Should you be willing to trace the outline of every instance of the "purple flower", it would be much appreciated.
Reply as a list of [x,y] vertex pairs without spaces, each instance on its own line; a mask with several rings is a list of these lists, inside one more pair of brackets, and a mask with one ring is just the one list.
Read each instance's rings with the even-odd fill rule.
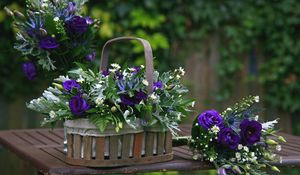
[[42,38],[39,42],[39,47],[42,49],[50,49],[48,50],[52,49],[55,49],[60,46],[59,45],[59,44],[55,38],[49,36]]
[[67,7],[68,12],[73,13],[75,12],[77,8],[76,7],[76,3],[74,2],[69,2],[68,5],[68,9]]
[[94,61],[96,57],[96,53],[94,50],[93,52],[89,54],[86,56],[86,60],[90,62]]
[[132,73],[135,74],[140,72],[140,67],[138,66],[134,66],[136,67],[133,67]]
[[28,62],[24,62],[22,65],[23,72],[28,79],[31,80],[35,79],[37,75],[37,70],[36,66],[33,62],[29,61]]
[[235,131],[230,128],[222,128],[219,133],[218,136],[218,142],[224,146],[229,147],[231,149],[236,149],[240,141],[240,137],[239,136]]
[[93,19],[89,17],[85,17],[86,22],[89,26],[90,25],[94,23],[94,20]]
[[162,90],[163,88],[163,83],[160,81],[158,81],[154,83],[153,85],[153,89],[155,92],[157,88],[158,89]]
[[202,113],[198,116],[198,120],[199,124],[205,128],[206,129],[208,129],[215,125],[219,127],[221,127],[223,124],[223,120],[220,114],[215,110],[208,110]]
[[77,116],[79,116],[86,112],[90,107],[86,100],[85,99],[80,96],[82,95],[78,95],[73,97],[72,97],[69,102],[69,107],[72,113],[73,114]]
[[107,70],[103,70],[102,73],[102,75],[106,77],[106,76],[110,75],[110,72]]
[[78,90],[80,89],[80,84],[75,80],[74,80],[70,79],[72,80],[67,80],[63,82],[63,86],[66,91],[70,91],[74,88]]
[[115,75],[118,80],[122,80],[124,76],[123,76],[122,72],[118,71],[115,73]]
[[132,97],[131,97],[128,95],[122,95],[120,96],[121,102],[124,105],[133,106],[140,103],[143,100],[147,98],[147,93],[146,95],[143,91],[139,90],[141,91],[136,92],[134,96]]
[[76,34],[80,34],[84,33],[87,29],[88,27],[88,23],[87,25],[86,19],[79,16],[73,16],[70,20],[66,21],[66,27],[69,32],[69,33]]
[[262,127],[261,123],[258,122],[253,120],[251,121],[248,119],[244,119],[240,124],[240,134],[242,141],[243,144],[246,145],[253,145],[255,143],[260,141],[260,140],[261,135]]

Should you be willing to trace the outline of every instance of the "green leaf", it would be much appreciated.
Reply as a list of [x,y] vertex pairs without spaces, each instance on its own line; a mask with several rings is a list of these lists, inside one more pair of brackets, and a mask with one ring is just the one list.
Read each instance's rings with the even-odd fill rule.
[[104,132],[107,126],[110,121],[105,117],[97,115],[93,115],[90,117],[90,121],[97,126],[100,132]]

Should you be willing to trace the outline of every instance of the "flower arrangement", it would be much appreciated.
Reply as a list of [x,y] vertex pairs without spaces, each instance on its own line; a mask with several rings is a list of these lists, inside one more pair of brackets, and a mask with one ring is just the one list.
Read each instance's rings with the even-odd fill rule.
[[15,26],[17,30],[16,42],[14,48],[27,57],[25,62],[22,64],[23,71],[29,80],[33,80],[37,75],[37,71],[40,65],[42,69],[49,71],[57,69],[56,71],[65,71],[72,67],[74,62],[79,62],[87,64],[95,59],[96,55],[94,43],[95,32],[99,26],[99,20],[94,20],[87,16],[80,16],[81,9],[87,0],[76,0],[72,1],[66,0],[27,0],[26,5],[27,9],[25,14],[18,11],[12,11],[6,7],[4,8],[8,14],[13,17]]
[[184,96],[188,91],[179,81],[185,72],[182,68],[160,74],[156,70],[154,73],[154,82],[153,91],[150,95],[147,90],[149,83],[145,78],[145,70],[144,66],[128,68],[122,71],[118,64],[111,64],[110,68],[104,71],[95,73],[89,69],[81,68],[70,71],[67,76],[61,76],[55,80],[52,86],[45,90],[42,97],[33,100],[27,104],[29,108],[47,115],[41,125],[49,123],[54,124],[60,120],[72,120],[80,118],[88,118],[92,123],[96,125],[100,132],[103,132],[109,124],[112,124],[117,132],[126,124],[133,128],[137,126],[153,127],[158,125],[164,130],[170,130],[174,135],[178,129],[178,122],[188,114],[190,107],[194,105],[194,100],[190,99],[185,99]]
[[193,152],[193,158],[205,160],[212,162],[218,170],[218,175],[235,174],[255,174],[259,175],[266,174],[261,169],[269,165],[273,171],[279,171],[279,169],[275,166],[270,165],[270,162],[276,160],[275,150],[280,151],[281,149],[280,142],[285,142],[285,139],[281,136],[277,136],[275,128],[276,120],[264,123],[259,121],[258,111],[256,105],[259,101],[259,96],[250,96],[245,98],[239,103],[235,104],[232,108],[227,108],[224,112],[220,113],[215,110],[209,110],[202,113],[196,118],[193,124],[191,140],[189,141],[189,145]]

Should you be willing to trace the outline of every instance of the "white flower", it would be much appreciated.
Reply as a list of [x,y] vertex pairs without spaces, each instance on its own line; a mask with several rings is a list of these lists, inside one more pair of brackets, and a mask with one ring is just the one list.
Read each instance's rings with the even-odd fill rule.
[[173,76],[169,76],[169,79],[173,79],[174,77]]
[[80,76],[77,80],[77,82],[82,83],[86,80],[80,75]]
[[193,101],[191,105],[191,107],[194,107],[195,105],[195,101]]
[[122,67],[119,66],[119,64],[114,63],[110,65],[117,70],[118,70]]
[[262,129],[265,130],[270,129],[268,128],[273,128],[275,124],[277,124],[278,123],[277,118],[276,120],[270,121],[262,124]]
[[46,3],[42,3],[42,7],[44,8],[48,7],[48,4]]
[[181,78],[180,75],[176,75],[176,79],[180,79]]
[[258,121],[259,117],[259,115],[256,115],[254,119],[256,121]]
[[239,161],[241,158],[241,154],[238,152],[237,153],[236,151],[235,156]]
[[221,130],[220,129],[218,126],[214,125],[211,129],[211,130],[213,133],[217,133]]
[[95,101],[96,105],[98,106],[102,105],[104,101],[103,100],[102,98],[97,98]]
[[254,152],[250,152],[250,156],[253,157],[255,156],[255,153]]
[[229,107],[225,110],[229,111],[232,111],[232,108]]
[[244,147],[243,146],[242,144],[238,144],[238,150],[240,150]]
[[282,149],[281,145],[277,145],[276,148],[277,151],[281,151]]
[[55,17],[54,19],[53,17],[53,21],[57,22],[58,20],[59,22],[59,17]]
[[179,71],[182,77],[183,76],[185,75],[185,72],[183,68],[181,67],[179,67]]
[[209,159],[210,162],[213,162],[214,160],[213,156],[212,158],[211,156]]
[[258,104],[259,100],[259,96],[255,96],[254,98],[255,102],[257,102]]
[[50,118],[55,118],[57,116],[55,112],[54,111],[50,111],[49,114]]
[[123,115],[124,117],[125,118],[130,115],[130,112],[127,110],[126,110]]
[[142,69],[146,67],[143,65],[140,66]]
[[246,146],[243,147],[244,151],[249,152],[249,148]]
[[150,96],[150,97],[152,100],[156,100],[157,99],[157,95],[156,97],[155,93],[152,93]]
[[55,102],[59,102],[61,100],[51,92],[47,90],[45,90],[42,95],[43,95],[47,100]]
[[145,86],[148,86],[149,85],[148,81],[144,79],[142,82]]
[[55,79],[55,80],[60,82],[64,82],[65,81],[70,80],[68,76],[58,76],[60,77]]

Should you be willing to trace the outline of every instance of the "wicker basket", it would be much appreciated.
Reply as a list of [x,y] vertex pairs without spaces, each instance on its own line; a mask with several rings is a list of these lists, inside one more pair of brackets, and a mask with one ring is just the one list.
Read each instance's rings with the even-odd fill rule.
[[[162,131],[161,128],[152,128],[146,130],[139,125],[135,130],[126,126],[120,130],[120,132],[116,133],[113,126],[109,127],[102,133],[99,132],[95,125],[91,123],[86,119],[78,119],[76,120],[69,120],[65,122],[66,135],[67,139],[67,153],[66,162],[73,165],[78,165],[94,167],[108,167],[153,163],[167,161],[173,159],[172,146],[172,137],[170,132]],[[108,62],[108,49],[111,43],[120,41],[137,40],[143,45],[145,54],[146,64],[146,78],[149,83],[148,88],[148,93],[151,94],[153,90],[153,59],[151,46],[148,41],[140,38],[125,37],[121,37],[110,40],[106,42],[103,48],[101,57],[100,70],[106,70]]]
[[78,165],[94,167],[110,167],[137,164],[153,163],[171,160],[173,158],[172,151],[172,137],[170,132],[165,132],[154,130],[145,131],[141,128],[133,129],[125,126],[120,132],[116,133],[113,126],[107,128],[105,132],[100,133],[94,124],[90,123],[87,119],[78,119],[76,120],[69,120],[65,122],[65,126],[67,135],[67,141],[68,145],[66,162],[73,165]]

